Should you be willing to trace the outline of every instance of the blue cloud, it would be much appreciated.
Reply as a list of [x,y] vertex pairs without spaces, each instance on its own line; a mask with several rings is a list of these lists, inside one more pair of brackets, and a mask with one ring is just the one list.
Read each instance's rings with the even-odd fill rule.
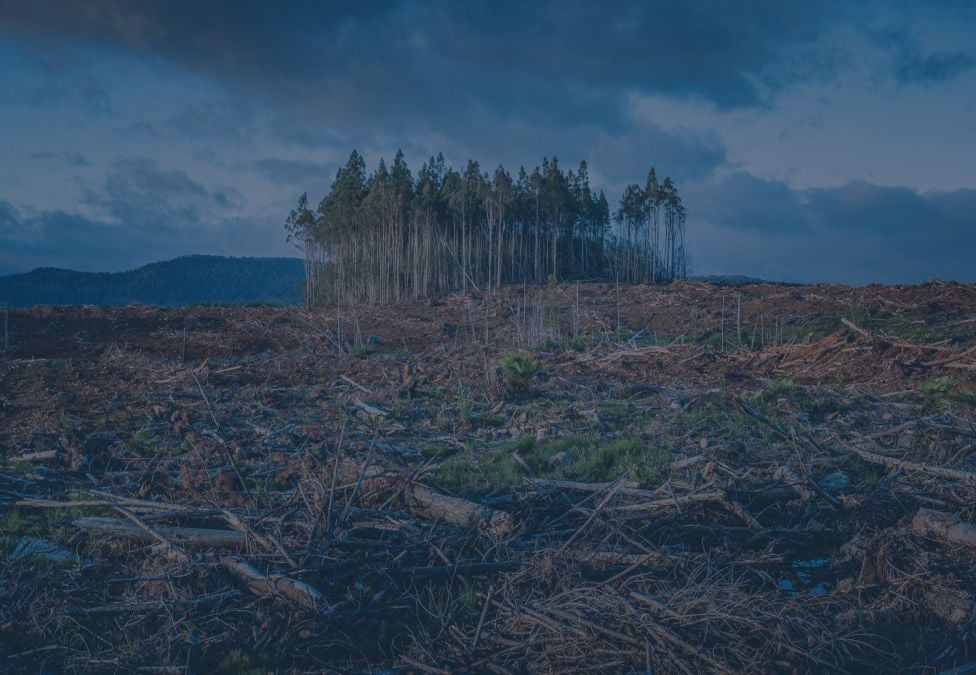
[[709,273],[747,273],[766,278],[793,281],[829,280],[850,283],[921,281],[933,276],[976,282],[976,270],[967,252],[976,251],[976,189],[922,192],[911,188],[855,182],[836,187],[794,190],[788,184],[738,173],[719,181],[695,186],[689,198],[694,205],[689,226],[700,272]]

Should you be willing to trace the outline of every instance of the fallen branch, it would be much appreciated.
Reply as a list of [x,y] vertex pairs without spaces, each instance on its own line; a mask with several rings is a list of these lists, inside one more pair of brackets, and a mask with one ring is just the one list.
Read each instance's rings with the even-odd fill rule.
[[907,471],[914,471],[976,484],[976,473],[943,467],[931,464],[898,459],[845,444],[849,449],[866,461],[884,465],[890,468],[901,469]]
[[252,565],[240,559],[232,557],[223,557],[220,562],[231,573],[246,584],[249,590],[257,596],[284,596],[297,603],[311,610],[320,611],[327,608],[328,604],[320,591],[305,582],[280,575],[265,575],[260,572]]
[[58,455],[58,450],[46,450],[48,451],[43,451],[28,453],[18,456],[9,458],[8,462],[25,462],[42,461],[56,459]]
[[636,504],[613,507],[608,510],[623,512],[636,512],[678,507],[693,504],[707,502],[715,502],[726,503],[726,496],[724,491],[716,490],[714,491],[707,491],[689,495],[684,495],[657,499]]
[[[240,549],[246,544],[246,537],[236,531],[199,528],[189,528],[166,526],[155,526],[154,531],[175,545],[197,548],[227,548]],[[144,541],[158,541],[155,537],[139,526],[126,520],[103,517],[84,517],[72,521],[74,526],[84,530],[102,533],[106,535]]]

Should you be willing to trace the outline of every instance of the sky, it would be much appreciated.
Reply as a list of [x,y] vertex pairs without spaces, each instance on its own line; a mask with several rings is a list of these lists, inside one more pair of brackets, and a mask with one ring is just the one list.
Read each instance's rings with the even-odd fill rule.
[[516,1],[263,2],[246,0],[0,0],[0,275],[46,266],[112,272],[184,254],[295,255],[284,238],[283,221],[303,191],[317,203],[354,147],[372,167],[402,148],[413,170],[438,151],[455,166],[474,158],[487,170],[536,166],[544,156],[557,156],[566,167],[586,158],[592,182],[615,204],[627,183],[642,183],[650,166],[675,179],[686,207],[689,246],[695,274],[739,274],[775,280],[856,284],[918,282],[934,277],[974,282],[976,274],[976,2],[945,0],[652,0],[637,2],[556,0]]

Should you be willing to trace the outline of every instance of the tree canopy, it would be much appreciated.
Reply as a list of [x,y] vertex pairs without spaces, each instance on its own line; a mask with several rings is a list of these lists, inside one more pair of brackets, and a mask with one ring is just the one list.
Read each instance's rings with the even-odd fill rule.
[[685,209],[670,177],[659,182],[652,167],[643,186],[634,183],[625,189],[618,209],[612,214],[605,193],[591,189],[586,161],[565,172],[556,158],[546,158],[530,173],[521,167],[515,177],[501,166],[489,173],[472,159],[460,170],[447,166],[442,155],[429,158],[414,177],[399,150],[389,166],[383,159],[370,175],[363,158],[355,149],[314,211],[305,194],[285,222],[289,238],[306,256],[306,293],[310,301],[338,298],[369,302],[390,302],[423,298],[443,291],[476,290],[491,293],[504,284],[589,279],[615,279],[625,282],[660,282],[687,275],[688,267],[685,239]]

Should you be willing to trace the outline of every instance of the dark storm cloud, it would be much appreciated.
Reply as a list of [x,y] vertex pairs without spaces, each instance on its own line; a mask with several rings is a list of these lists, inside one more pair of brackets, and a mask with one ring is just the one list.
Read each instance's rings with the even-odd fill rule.
[[692,188],[691,202],[695,205],[693,217],[708,222],[759,233],[774,234],[785,231],[794,232],[807,230],[811,227],[810,216],[801,202],[801,196],[783,182],[759,178],[746,173],[735,173],[721,181]]
[[134,257],[159,247],[147,231],[126,231],[122,237],[119,226],[60,211],[25,212],[15,208],[8,202],[0,200],[0,273],[19,271],[41,266],[54,266],[99,271],[124,267]]
[[175,229],[199,223],[204,212],[213,204],[220,205],[220,199],[215,199],[204,185],[192,179],[182,170],[160,168],[155,160],[144,158],[130,158],[115,162],[108,174],[103,188],[97,191],[89,191],[86,200],[91,205],[99,207],[114,219],[134,229]]
[[653,126],[646,126],[620,139],[605,135],[596,143],[588,161],[621,189],[624,183],[642,182],[648,169],[653,165],[659,171],[681,182],[704,179],[727,161],[726,149],[718,136],[712,132],[700,132],[689,129],[666,130]]
[[139,223],[113,222],[57,210],[39,211],[18,209],[6,201],[0,199],[0,274],[22,272],[37,267],[59,267],[87,271],[120,271],[150,262],[205,251],[217,254],[232,255],[252,254],[256,245],[264,255],[279,255],[291,253],[280,238],[280,225],[255,218],[226,217],[216,221],[203,221],[183,228],[150,226],[158,214],[144,214]]
[[163,58],[249,94],[333,123],[359,121],[365,117],[390,120],[422,112],[442,120],[456,115],[458,108],[475,113],[489,108],[496,114],[552,116],[612,122],[617,109],[612,100],[621,90],[638,90],[707,100],[722,108],[762,105],[775,91],[800,79],[820,76],[833,67],[829,59],[813,59],[805,50],[827,30],[841,5],[788,0],[687,2],[670,0],[616,6],[589,2],[405,2],[349,4],[322,3],[198,2],[135,3],[119,0],[21,2],[0,0],[0,23],[9,30],[51,43],[97,44]]
[[921,85],[928,86],[949,82],[976,66],[976,51],[944,51],[940,50],[925,52],[919,45],[916,37],[906,28],[869,32],[874,41],[888,51],[891,57],[889,66],[879,74],[883,76],[889,74],[899,86]]
[[920,281],[934,275],[964,281],[976,281],[970,253],[976,250],[976,189],[922,192],[906,187],[881,186],[857,181],[838,187],[794,190],[784,183],[760,179],[744,174],[735,174],[717,183],[697,186],[693,191],[696,208],[693,218],[705,233],[694,237],[700,265],[707,273],[729,273],[748,268],[757,276],[794,281],[834,280],[849,283]]

